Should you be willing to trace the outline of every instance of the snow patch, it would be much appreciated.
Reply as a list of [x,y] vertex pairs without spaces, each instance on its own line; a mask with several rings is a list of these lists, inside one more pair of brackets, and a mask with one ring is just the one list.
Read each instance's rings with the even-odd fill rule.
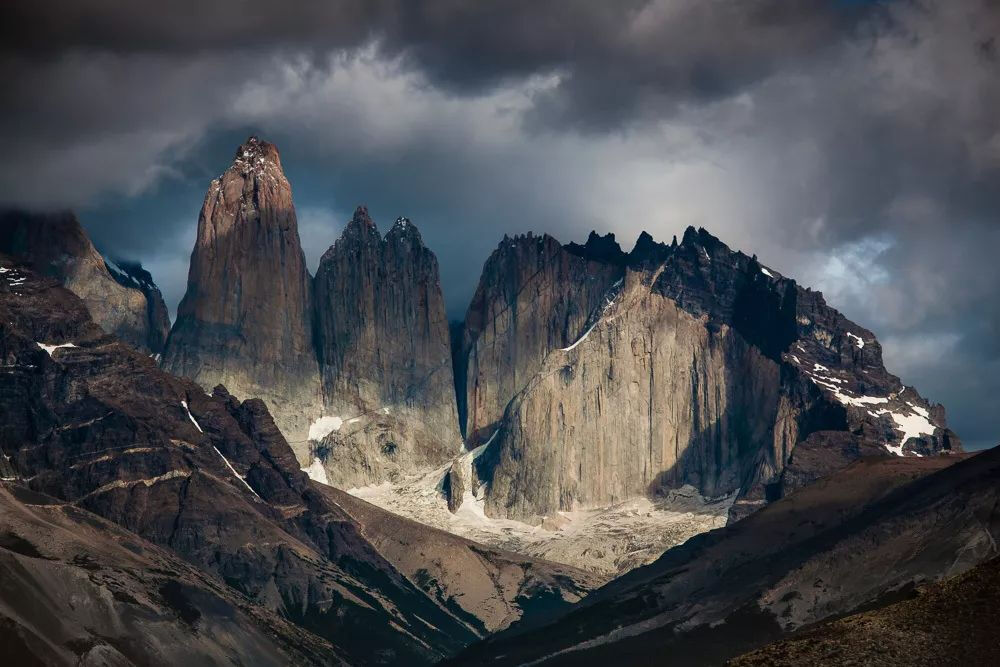
[[599,322],[599,320],[589,327],[579,339],[569,346],[565,348],[560,348],[561,351],[567,352],[572,350],[585,340],[590,334]]
[[846,405],[860,406],[886,403],[889,401],[889,397],[880,397],[866,396],[854,397],[848,396],[838,391],[834,390],[835,397],[842,403]]
[[312,441],[320,441],[332,432],[339,431],[344,422],[342,418],[338,416],[322,416],[311,424],[308,433],[308,439]]
[[53,355],[54,351],[58,349],[70,348],[74,348],[78,347],[73,343],[69,343],[50,345],[39,342],[35,342],[39,347],[47,352],[49,356],[54,358]]
[[329,481],[324,467],[322,462],[319,458],[314,456],[311,461],[310,465],[301,469],[313,480],[325,485],[329,485]]
[[198,422],[196,421],[191,412],[186,401],[182,399],[181,404],[190,420],[194,424],[198,431],[204,433]]
[[614,292],[623,284],[623,279],[619,279],[613,285],[610,291],[614,293],[612,297],[605,296],[605,302],[600,315],[596,318],[594,322],[584,333],[579,339],[569,346],[565,348],[560,348],[560,351],[571,351],[586,339],[594,329],[601,321],[604,315],[616,302],[620,292]]
[[244,476],[240,475],[225,456],[221,452],[217,447],[212,446],[229,469],[256,498],[262,500],[255,490],[247,483]]
[[772,273],[766,268],[762,266],[761,265],[760,272],[767,276],[767,277],[774,278],[776,276]]
[[861,349],[865,346],[865,342],[863,338],[851,332],[847,332],[847,337],[855,339],[855,343],[858,348]]
[[921,414],[905,415],[893,412],[889,414],[895,423],[898,430],[904,432],[898,446],[894,447],[887,445],[888,450],[900,456],[903,456],[902,449],[906,442],[911,438],[918,438],[922,435],[933,435],[936,427],[928,420],[926,416]]

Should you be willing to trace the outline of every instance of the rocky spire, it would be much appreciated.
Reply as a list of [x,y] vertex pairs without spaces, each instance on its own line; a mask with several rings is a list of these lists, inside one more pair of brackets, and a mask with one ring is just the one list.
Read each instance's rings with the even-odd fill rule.
[[316,324],[325,413],[334,430],[317,429],[314,435],[322,438],[320,462],[325,465],[327,478],[334,486],[358,486],[382,481],[399,473],[443,463],[461,449],[453,381],[449,333],[436,258],[424,245],[418,230],[407,218],[399,218],[383,239],[365,207],[359,205],[340,238],[324,254],[315,278]]
[[274,414],[276,422],[299,455],[303,456],[308,425],[318,412],[319,382],[311,328],[311,283],[300,244],[290,184],[284,174],[277,147],[252,135],[238,148],[231,166],[210,183],[199,218],[197,238],[191,261],[187,291],[181,303],[163,361],[167,370],[189,377],[208,389],[222,383],[239,398],[262,397]]

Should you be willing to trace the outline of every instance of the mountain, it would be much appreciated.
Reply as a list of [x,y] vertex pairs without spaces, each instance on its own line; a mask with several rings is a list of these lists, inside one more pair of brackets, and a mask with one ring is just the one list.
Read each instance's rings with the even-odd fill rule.
[[[265,620],[275,614],[317,636],[309,641],[351,664],[427,664],[532,611],[527,593],[540,590],[547,601],[575,601],[588,587],[587,576],[569,568],[498,553],[456,538],[397,524],[383,512],[310,481],[260,399],[240,401],[219,385],[208,395],[195,383],[166,374],[153,360],[101,331],[89,318],[82,301],[54,282],[0,255],[0,356],[5,362],[1,377],[0,474],[6,485],[53,498],[79,522],[91,512],[180,557],[204,573],[214,586],[229,586],[227,601],[246,597],[254,607],[247,614]],[[440,563],[416,568],[392,541],[403,539],[410,552],[434,553]],[[181,595],[180,607],[209,605],[211,613],[229,613],[196,591]],[[119,567],[112,554],[102,554],[99,567]],[[148,585],[168,584],[153,569]],[[63,612],[50,604],[45,613],[55,617]],[[194,589],[206,585],[204,578],[191,582]],[[102,590],[87,587],[81,595]]]
[[876,610],[861,613],[805,629],[786,639],[727,662],[730,667],[775,667],[816,664],[834,667],[864,664],[921,666],[956,665],[1000,665],[1000,644],[996,639],[995,611],[1000,605],[1000,559],[995,558],[955,577],[915,589],[907,599]]
[[276,422],[302,461],[308,457],[307,436],[310,423],[320,414],[319,375],[312,332],[311,282],[300,243],[291,188],[284,174],[276,146],[252,136],[238,149],[233,162],[209,187],[199,217],[196,243],[192,254],[187,290],[180,304],[163,360],[164,369],[191,379],[208,390],[221,382],[236,396],[261,398],[273,413]]
[[800,489],[736,523],[696,537],[666,552],[656,563],[635,570],[591,594],[580,603],[557,612],[548,624],[520,624],[464,652],[451,664],[576,664],[646,664],[656,656],[670,655],[675,665],[713,665],[822,620],[893,603],[917,585],[959,574],[999,554],[993,536],[1000,527],[1000,449],[969,456],[867,458]]
[[322,256],[315,280],[316,334],[323,393],[323,417],[315,423],[309,438],[315,438],[312,461],[324,468],[327,482],[345,488],[383,482],[407,472],[440,465],[462,450],[454,389],[449,331],[436,258],[424,245],[416,225],[400,217],[383,238],[365,207],[358,207],[340,238]]
[[508,239],[489,259],[466,322],[469,428],[472,435],[489,436],[489,447],[477,457],[470,482],[456,472],[454,488],[475,488],[489,516],[538,522],[561,511],[614,504],[630,498],[661,494],[689,483],[707,497],[739,494],[730,515],[736,520],[807,483],[869,454],[928,455],[961,450],[960,442],[947,427],[943,407],[930,404],[884,369],[876,337],[828,306],[819,293],[801,287],[703,231],[689,228],[680,244],[660,244],[644,233],[626,256],[612,239],[592,234],[586,245],[559,246],[551,237]]
[[0,213],[0,252],[17,257],[38,271],[59,281],[83,300],[95,322],[106,331],[141,349],[154,354],[162,353],[170,326],[168,313],[162,296],[149,274],[139,264],[113,261],[101,256],[74,215],[68,212],[45,214],[9,210]]

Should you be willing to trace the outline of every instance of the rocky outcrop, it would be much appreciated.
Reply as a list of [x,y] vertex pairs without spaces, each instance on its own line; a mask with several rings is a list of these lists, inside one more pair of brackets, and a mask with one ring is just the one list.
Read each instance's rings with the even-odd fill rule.
[[232,165],[210,185],[199,216],[197,238],[191,261],[187,290],[179,308],[163,360],[164,369],[191,379],[207,390],[221,383],[239,398],[261,397],[273,413],[277,424],[303,462],[308,458],[307,436],[310,422],[319,414],[319,377],[312,332],[311,284],[299,238],[290,185],[283,172],[276,146],[252,136],[238,149]]
[[[607,276],[623,275],[597,296],[585,282],[575,298],[572,284],[548,290],[533,302],[591,303],[588,317],[577,319],[573,336],[557,347],[536,348],[535,371],[506,407],[491,454],[481,460],[495,462],[491,469],[477,471],[485,486],[487,515],[536,522],[561,510],[605,506],[632,497],[661,493],[690,483],[707,497],[739,493],[731,517],[738,518],[866,454],[927,455],[960,450],[960,443],[946,427],[943,408],[931,405],[885,370],[876,338],[826,305],[820,294],[802,288],[741,253],[732,251],[704,230],[688,229],[681,244],[657,244],[644,234],[628,256],[615,252],[597,235],[572,252],[602,262]],[[551,322],[539,317],[514,318],[501,313],[493,320],[509,340],[539,340],[538,328],[552,336]],[[487,284],[519,280],[516,268]],[[487,376],[480,361],[476,376]]]
[[[89,320],[82,302],[67,290],[0,255],[0,406],[0,471],[4,483],[36,498],[43,494],[63,506],[97,514],[134,535],[182,557],[218,586],[230,588],[223,600],[243,598],[252,621],[278,615],[323,639],[298,642],[288,655],[311,654],[317,645],[334,647],[319,660],[325,664],[340,658],[350,664],[424,664],[448,655],[486,633],[558,600],[575,601],[587,587],[587,577],[570,568],[504,554],[406,522],[308,479],[261,399],[240,401],[219,385],[209,396],[195,383],[166,374],[149,357],[105,334]],[[184,582],[179,604],[185,609],[207,603],[205,629],[218,626],[214,614],[226,615],[226,607],[198,594],[201,579],[180,572],[166,576]],[[145,579],[140,571],[131,578],[164,583],[165,572],[153,571]],[[100,586],[78,589],[84,599],[100,594]],[[270,636],[280,641],[286,634],[284,621]],[[537,605],[525,599],[537,592],[545,599]],[[420,566],[419,552],[438,561]],[[247,654],[263,647],[247,644]],[[226,636],[215,638],[224,647]]]
[[100,255],[73,213],[37,214],[18,211],[0,212],[0,250],[27,263],[36,270],[59,281],[83,300],[95,322],[106,331],[139,348],[153,354],[162,352],[171,325],[162,295],[149,274],[139,264],[107,260]]
[[[822,620],[892,603],[919,585],[959,574],[999,555],[993,536],[1000,527],[1000,449],[971,456],[889,457],[859,461],[768,506],[741,521],[694,538],[666,552],[657,562],[628,574],[553,614],[554,621],[538,627],[515,625],[508,632],[474,646],[449,665],[555,665],[648,664],[667,654],[675,665],[714,665]],[[952,619],[935,619],[948,625]]]
[[317,421],[312,435],[323,439],[312,447],[330,483],[343,488],[371,484],[447,462],[461,447],[453,379],[449,332],[435,255],[424,246],[418,229],[407,218],[399,218],[383,238],[364,207],[359,207],[340,238],[322,256],[315,280],[316,333],[323,392],[323,418]]
[[[465,395],[465,434],[469,445],[477,445],[490,437],[497,427],[506,405],[538,372],[543,358],[549,351],[569,345],[579,333],[595,308],[602,305],[606,292],[624,274],[621,265],[597,261],[581,245],[571,251],[564,248],[551,236],[529,235],[505,237],[485,263],[480,281],[466,316],[459,376],[459,393]],[[614,252],[602,238],[592,235],[595,256],[603,257]]]

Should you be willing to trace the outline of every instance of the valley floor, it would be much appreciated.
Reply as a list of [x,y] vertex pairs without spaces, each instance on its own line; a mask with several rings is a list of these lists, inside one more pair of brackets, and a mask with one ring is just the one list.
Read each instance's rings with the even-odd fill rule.
[[692,487],[686,486],[658,499],[637,498],[606,508],[561,512],[537,527],[513,520],[488,518],[482,511],[482,501],[466,503],[453,515],[449,510],[441,489],[448,465],[430,472],[413,476],[398,484],[384,483],[380,485],[349,489],[348,493],[396,514],[489,546],[584,569],[609,579],[634,568],[652,562],[668,549],[684,542],[695,535],[724,526],[733,497],[705,499]]

